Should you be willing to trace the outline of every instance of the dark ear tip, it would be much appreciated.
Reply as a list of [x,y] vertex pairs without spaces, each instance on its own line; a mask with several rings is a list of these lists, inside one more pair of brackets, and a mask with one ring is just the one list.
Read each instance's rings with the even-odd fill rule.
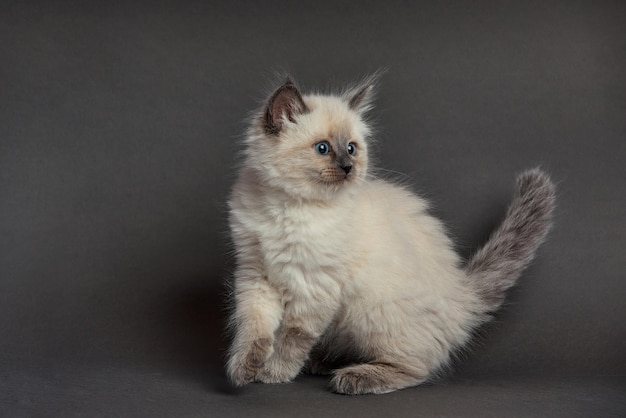
[[295,88],[297,88],[296,82],[295,82],[293,77],[289,74],[286,74],[284,77],[284,81],[282,85],[282,86],[286,87],[287,86],[291,86]]

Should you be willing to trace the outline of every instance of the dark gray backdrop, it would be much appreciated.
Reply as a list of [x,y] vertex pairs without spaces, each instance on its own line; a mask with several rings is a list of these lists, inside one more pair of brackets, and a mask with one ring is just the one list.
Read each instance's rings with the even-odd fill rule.
[[[49,2],[5,1],[0,8],[0,411],[7,416],[242,416],[521,415],[597,416],[626,413],[626,259],[625,255],[626,3],[618,1],[328,2],[179,1],[175,2]],[[378,165],[434,201],[434,212],[446,222],[462,254],[468,255],[498,222],[509,199],[516,172],[540,164],[560,183],[554,232],[492,325],[487,327],[451,377],[437,384],[378,397],[349,398],[326,393],[324,378],[302,377],[295,384],[230,390],[222,371],[223,281],[231,268],[224,201],[235,175],[234,166],[246,115],[262,101],[275,71],[290,71],[305,90],[335,87],[383,67],[389,69],[381,82],[376,108]]]

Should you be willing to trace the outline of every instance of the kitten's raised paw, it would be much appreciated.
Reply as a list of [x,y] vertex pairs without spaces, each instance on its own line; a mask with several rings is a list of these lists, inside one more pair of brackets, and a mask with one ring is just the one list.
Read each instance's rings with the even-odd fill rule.
[[262,368],[271,354],[272,342],[269,338],[261,338],[254,341],[244,349],[234,352],[229,362],[227,371],[231,382],[236,386],[241,386],[251,382]]
[[342,368],[335,371],[330,383],[331,390],[336,393],[349,395],[372,394],[381,394],[416,385],[424,380],[414,376],[392,365],[383,363],[366,363]]

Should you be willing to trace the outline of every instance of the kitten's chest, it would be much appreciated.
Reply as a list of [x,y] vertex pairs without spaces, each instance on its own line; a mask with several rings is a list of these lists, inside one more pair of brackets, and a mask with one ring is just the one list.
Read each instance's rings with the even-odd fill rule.
[[341,236],[345,233],[342,224],[343,214],[338,211],[333,211],[327,208],[322,208],[299,205],[269,206],[264,213],[265,220],[261,228],[257,231],[266,259],[272,263],[285,263],[312,267],[327,264],[340,250]]
[[305,205],[284,205],[266,207],[263,224],[257,231],[264,263],[268,272],[268,279],[281,288],[304,295],[325,288],[329,290],[337,288],[337,284],[346,274],[346,265],[344,258],[347,228],[345,217],[340,211],[325,207],[312,207]]

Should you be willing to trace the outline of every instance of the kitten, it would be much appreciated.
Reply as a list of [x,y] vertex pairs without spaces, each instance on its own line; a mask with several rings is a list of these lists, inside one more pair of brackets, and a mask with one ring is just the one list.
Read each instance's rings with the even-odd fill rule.
[[368,176],[368,138],[372,132],[364,116],[371,106],[375,77],[338,95],[303,95],[289,78],[273,94],[252,121],[245,143],[245,161],[230,197],[230,224],[238,263],[234,278],[234,306],[231,322],[234,335],[227,364],[228,379],[237,386],[252,382],[279,383],[292,381],[306,367],[311,374],[332,374],[330,385],[334,392],[345,394],[385,393],[423,383],[449,361],[452,353],[467,344],[474,330],[490,318],[489,313],[497,309],[549,230],[554,202],[554,187],[546,174],[535,168],[520,175],[514,197],[502,224],[464,267],[441,223],[429,215],[427,202],[403,188]]

